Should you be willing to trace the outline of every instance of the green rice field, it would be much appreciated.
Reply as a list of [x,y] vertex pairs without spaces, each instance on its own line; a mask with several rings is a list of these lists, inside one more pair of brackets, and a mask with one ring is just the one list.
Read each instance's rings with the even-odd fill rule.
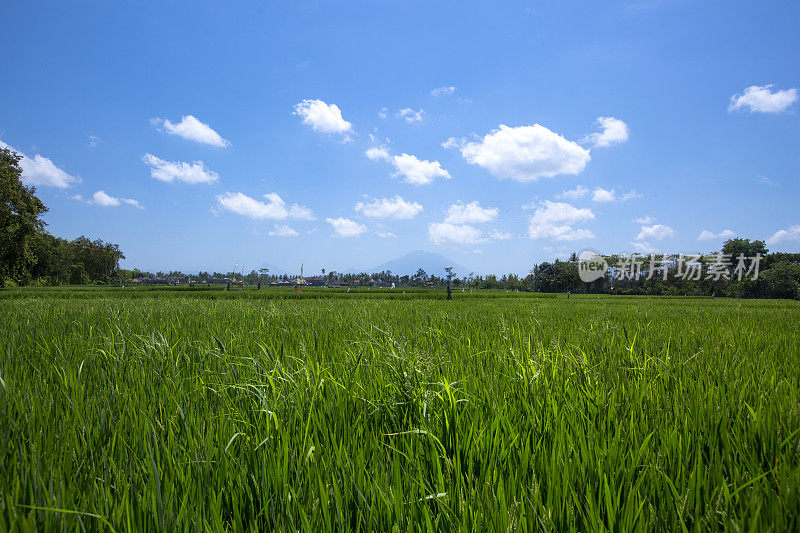
[[525,293],[454,293],[454,301],[443,300],[443,291],[306,291],[298,295],[287,290],[195,291],[107,289],[0,290],[0,531],[332,531],[637,531],[791,531],[800,529],[800,304],[794,301],[544,295]]

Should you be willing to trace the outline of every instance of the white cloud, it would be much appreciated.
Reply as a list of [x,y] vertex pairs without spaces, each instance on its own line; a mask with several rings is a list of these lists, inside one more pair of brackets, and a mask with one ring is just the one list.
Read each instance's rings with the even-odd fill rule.
[[102,139],[94,135],[89,135],[87,136],[89,140],[87,144],[90,147],[95,147],[99,145],[102,140]]
[[217,196],[218,208],[254,219],[269,219],[282,220],[287,218],[313,220],[314,216],[311,210],[306,207],[295,204],[290,206],[276,193],[270,193],[263,195],[267,202],[261,202],[242,193],[227,192]]
[[385,119],[387,116],[387,112],[389,110],[385,107],[383,107],[378,113],[378,117],[382,119]]
[[644,217],[639,217],[632,220],[632,222],[642,225],[646,225],[651,224],[656,221],[655,217],[649,216],[642,216]]
[[590,230],[584,229],[576,229],[571,226],[575,223],[594,219],[594,213],[588,208],[579,209],[567,203],[546,201],[538,206],[531,217],[528,232],[531,239],[563,240],[567,241],[594,238],[594,234]]
[[433,161],[421,160],[414,156],[409,154],[404,153],[398,156],[393,156],[391,160],[397,171],[394,176],[403,176],[405,183],[416,185],[424,185],[432,183],[437,178],[451,179],[451,177],[448,171],[442,168],[438,161]]
[[534,181],[542,177],[551,177],[561,174],[577,174],[583,171],[590,158],[589,151],[540,125],[536,123],[532,126],[510,127],[503,125],[484,136],[482,140],[466,144],[460,151],[468,163],[477,165],[486,169],[498,178],[508,178],[523,182]]
[[500,230],[495,229],[490,231],[488,235],[490,239],[497,240],[508,240],[513,238],[513,235],[510,233],[500,231]]
[[602,130],[592,134],[585,138],[585,141],[591,143],[593,147],[606,147],[626,142],[629,137],[629,129],[626,123],[613,117],[601,117],[596,118],[595,124]]
[[777,183],[771,179],[765,176],[757,176],[756,181],[761,184],[771,186],[777,185]]
[[375,234],[382,238],[395,238],[399,237],[394,233],[390,232],[381,232],[379,231]]
[[592,197],[592,201],[597,202],[620,202],[629,200],[635,198],[641,197],[642,196],[634,191],[630,191],[619,196],[614,189],[608,190],[598,187],[593,192]]
[[420,122],[422,121],[424,113],[423,108],[416,111],[410,108],[403,108],[398,111],[396,115],[399,118],[403,118],[407,123]]
[[774,233],[771,237],[767,239],[766,244],[772,245],[790,241],[799,240],[800,238],[800,225],[794,225],[786,229],[782,229]]
[[302,117],[303,123],[311,126],[316,131],[326,133],[338,133],[343,134],[352,130],[352,124],[342,118],[342,114],[338,106],[316,99],[306,99],[294,106],[294,114]]
[[355,211],[371,218],[389,218],[403,220],[412,218],[421,212],[423,208],[421,204],[404,200],[401,196],[397,195],[392,198],[371,199],[367,202],[358,202],[355,206]]
[[457,148],[462,149],[467,143],[467,139],[464,137],[459,138],[453,137],[449,137],[448,139],[441,143],[441,146],[446,149],[450,149]]
[[22,181],[25,185],[40,186],[50,186],[60,188],[66,188],[75,183],[79,183],[81,180],[58,167],[49,159],[36,153],[32,159],[20,151],[15,149],[2,141],[0,141],[0,148],[6,148],[15,152],[23,158],[19,161],[22,172]]
[[577,185],[574,189],[566,190],[559,194],[555,195],[555,199],[561,199],[576,200],[584,198],[589,193],[589,189],[582,185]]
[[755,85],[747,87],[742,94],[734,94],[730,99],[730,103],[728,108],[729,112],[747,109],[751,112],[776,113],[780,113],[787,110],[798,98],[798,90],[794,88],[786,90],[772,90],[773,85],[758,86]]
[[333,236],[341,238],[352,237],[356,237],[366,232],[367,230],[366,226],[352,220],[341,217],[337,218],[326,218],[326,221],[333,226],[334,232]]
[[447,211],[445,222],[453,224],[469,224],[490,222],[495,219],[499,213],[499,209],[494,207],[488,208],[482,208],[476,200],[466,204],[460,202],[450,205]]
[[659,224],[655,224],[650,226],[642,225],[640,233],[635,238],[636,241],[656,240],[661,240],[675,236],[675,231],[669,226]]
[[615,190],[607,190],[600,188],[596,188],[592,195],[592,201],[597,202],[612,202],[616,200]]
[[732,238],[736,236],[735,232],[729,229],[726,229],[716,234],[714,232],[707,230],[702,230],[697,239],[701,241],[719,240]]
[[636,252],[643,254],[653,254],[659,251],[657,248],[653,247],[650,243],[646,242],[630,242]]
[[299,233],[288,225],[277,225],[276,223],[273,230],[269,232],[269,236],[288,237],[295,237],[299,235]]
[[[133,199],[127,198],[117,198],[109,195],[103,191],[99,190],[93,194],[90,203],[102,207],[117,207],[124,203],[138,209],[143,209],[139,202]],[[82,197],[74,199],[78,199],[82,200]],[[79,197],[81,195],[75,195]]]
[[481,230],[467,224],[454,224],[447,222],[433,223],[429,225],[428,230],[429,237],[432,242],[437,245],[450,243],[455,244],[475,244],[483,241]]
[[540,239],[551,240],[570,241],[587,239],[591,239],[595,237],[594,233],[586,229],[576,229],[569,225],[559,225],[541,226],[529,225],[529,235],[531,239]]
[[156,127],[161,128],[169,134],[178,136],[184,139],[214,146],[221,147],[225,147],[230,145],[229,141],[223,138],[214,130],[209,125],[202,122],[192,115],[187,115],[182,117],[180,123],[173,123],[167,119],[155,118],[151,121]]
[[219,175],[215,172],[205,167],[203,161],[196,161],[192,163],[182,162],[172,162],[163,160],[151,154],[147,153],[142,157],[142,161],[151,167],[151,177],[161,181],[170,182],[176,180],[191,184],[204,183],[213,183],[219,179]]
[[376,161],[382,160],[386,161],[390,161],[390,155],[387,148],[384,146],[379,146],[377,147],[372,147],[366,150],[365,153],[366,157],[371,160]]
[[388,150],[385,146],[376,146],[366,150],[365,154],[370,160],[377,161],[384,160],[392,163],[396,170],[392,177],[404,176],[403,182],[414,185],[424,185],[432,183],[437,178],[451,179],[451,177],[448,171],[442,168],[440,163],[437,161],[422,160],[413,155],[405,153],[399,155],[391,156]]
[[85,201],[84,200],[83,196],[80,194],[76,194],[72,196],[71,195],[70,199],[81,202]]
[[430,93],[433,97],[438,97],[455,94],[457,88],[453,86],[444,86],[433,89]]

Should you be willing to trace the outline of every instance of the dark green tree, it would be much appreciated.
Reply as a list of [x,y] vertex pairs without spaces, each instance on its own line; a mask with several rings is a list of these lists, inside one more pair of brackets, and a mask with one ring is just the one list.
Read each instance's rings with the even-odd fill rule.
[[9,149],[3,147],[0,151],[0,286],[4,286],[8,279],[21,284],[29,282],[31,276],[30,271],[37,261],[33,251],[33,242],[38,232],[42,231],[45,224],[40,217],[48,210],[35,194],[35,188],[24,185],[22,181],[21,156]]

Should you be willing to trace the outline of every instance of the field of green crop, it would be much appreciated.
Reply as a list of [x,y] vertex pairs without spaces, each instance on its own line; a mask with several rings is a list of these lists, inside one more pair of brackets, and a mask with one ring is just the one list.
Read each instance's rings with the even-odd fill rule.
[[326,297],[223,296],[215,298],[165,291],[132,298],[110,289],[99,291],[3,291],[0,302],[0,530],[379,530],[513,531],[560,530],[799,530],[800,518],[800,308],[797,302],[670,298],[473,296],[449,301],[424,298]]

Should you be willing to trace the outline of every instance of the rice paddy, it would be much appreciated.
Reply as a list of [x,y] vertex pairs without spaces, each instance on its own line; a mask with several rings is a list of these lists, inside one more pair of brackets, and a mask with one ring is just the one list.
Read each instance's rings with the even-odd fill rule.
[[520,293],[456,294],[454,302],[417,295],[393,300],[376,292],[297,298],[265,292],[195,294],[170,291],[123,296],[118,288],[95,291],[3,291],[0,301],[0,530],[294,530],[463,531],[798,530],[800,515],[800,304],[790,301],[577,296],[545,298]]

